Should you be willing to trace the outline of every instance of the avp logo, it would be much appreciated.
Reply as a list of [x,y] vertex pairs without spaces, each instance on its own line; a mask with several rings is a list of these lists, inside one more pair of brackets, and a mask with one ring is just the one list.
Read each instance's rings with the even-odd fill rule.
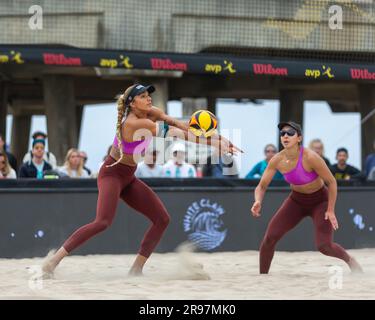
[[226,71],[231,74],[236,73],[236,69],[234,69],[233,64],[232,62],[228,60],[224,60],[223,63],[223,65],[217,64],[206,64],[205,67],[205,71],[208,72],[217,74],[222,72]]
[[19,52],[14,51],[12,50],[9,55],[7,54],[4,55],[0,54],[0,64],[2,63],[6,63],[13,62],[17,64],[22,64],[25,62],[22,58],[21,55],[23,55]]
[[102,58],[100,61],[100,65],[101,67],[114,68],[121,67],[121,66],[126,69],[132,69],[133,67],[133,66],[130,61],[130,57],[121,55],[120,54],[119,59],[108,59]]
[[305,75],[306,77],[319,78],[325,76],[328,78],[334,78],[334,73],[333,75],[331,67],[327,67],[324,65],[322,65],[322,70],[316,69],[306,69],[305,71]]
[[221,217],[225,212],[222,206],[217,203],[211,203],[210,199],[203,198],[202,199],[191,204],[187,210],[184,220],[184,231],[188,233],[189,240],[195,244],[199,248],[205,250],[212,250],[221,245],[225,239],[227,234],[227,230],[223,228],[224,224]]

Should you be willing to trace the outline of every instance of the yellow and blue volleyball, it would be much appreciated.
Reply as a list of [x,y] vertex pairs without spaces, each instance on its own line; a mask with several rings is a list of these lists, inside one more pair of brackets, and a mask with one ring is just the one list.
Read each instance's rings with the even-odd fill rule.
[[194,112],[190,119],[189,124],[189,128],[192,133],[197,136],[202,136],[202,135],[206,137],[212,136],[216,131],[217,126],[218,122],[216,116],[212,113],[210,111],[204,110],[199,110],[195,112]]

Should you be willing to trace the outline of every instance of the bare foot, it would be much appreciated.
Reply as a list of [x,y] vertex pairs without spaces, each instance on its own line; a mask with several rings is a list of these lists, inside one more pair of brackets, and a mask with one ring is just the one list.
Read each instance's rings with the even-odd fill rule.
[[132,277],[139,277],[143,276],[143,274],[142,269],[131,268],[128,274],[128,275]]
[[54,275],[54,271],[55,267],[52,263],[47,261],[42,266],[42,279],[53,279]]
[[354,259],[356,258],[351,257],[348,263],[350,268],[352,272],[353,273],[357,273],[355,274],[362,273],[363,273],[363,270],[359,263]]

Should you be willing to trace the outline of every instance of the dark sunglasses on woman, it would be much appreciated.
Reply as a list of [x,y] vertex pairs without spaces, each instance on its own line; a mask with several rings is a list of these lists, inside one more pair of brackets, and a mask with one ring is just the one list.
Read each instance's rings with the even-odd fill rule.
[[296,134],[296,130],[292,129],[288,129],[290,130],[281,130],[280,132],[280,136],[282,137],[286,135],[290,136],[291,137],[295,135]]

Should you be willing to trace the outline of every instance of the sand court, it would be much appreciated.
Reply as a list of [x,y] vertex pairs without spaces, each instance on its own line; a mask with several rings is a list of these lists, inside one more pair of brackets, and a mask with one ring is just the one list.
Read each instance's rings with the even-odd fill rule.
[[0,299],[164,299],[204,299],[330,299],[375,299],[375,249],[358,249],[347,251],[360,262],[365,272],[359,275],[351,274],[349,268],[340,260],[322,255],[318,252],[276,252],[269,275],[258,274],[258,251],[223,252],[211,253],[179,253],[153,254],[145,267],[143,277],[129,277],[127,273],[136,255],[105,255],[67,256],[56,270],[54,279],[39,281],[35,281],[43,258],[23,259],[0,259]]

